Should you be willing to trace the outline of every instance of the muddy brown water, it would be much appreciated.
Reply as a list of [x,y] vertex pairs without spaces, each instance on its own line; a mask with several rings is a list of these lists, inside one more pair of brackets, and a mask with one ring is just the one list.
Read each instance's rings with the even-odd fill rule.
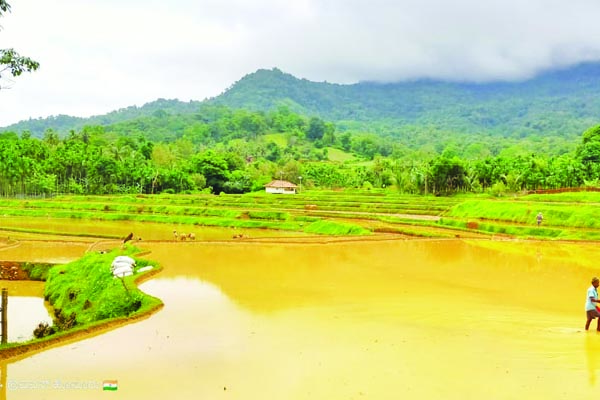
[[[125,399],[435,399],[576,399],[597,394],[600,365],[600,334],[583,331],[585,294],[597,259],[596,244],[575,244],[449,240],[400,240],[315,243],[289,243],[282,239],[265,242],[147,242],[140,245],[165,268],[157,277],[141,285],[141,289],[164,300],[165,308],[147,319],[99,335],[59,346],[22,358],[1,361],[3,398],[10,399],[104,399],[108,396]],[[107,379],[119,381],[117,393],[102,392],[101,385]],[[4,249],[0,253],[19,255],[19,249]],[[74,253],[85,251],[74,242]]]
[[[75,222],[70,219],[52,218],[44,219],[36,218],[6,217],[0,216],[0,240],[7,238],[34,238],[38,235],[9,230],[12,229],[36,229],[51,232],[60,232],[73,235],[82,234],[112,235],[123,238],[133,232],[136,239],[149,240],[174,240],[173,232],[184,233],[194,233],[196,240],[230,240],[234,234],[242,234],[251,238],[269,237],[304,236],[302,233],[294,232],[239,228],[233,229],[225,229],[217,227],[204,227],[181,224],[172,224],[129,221],[101,221],[79,220]],[[75,240],[95,241],[95,239],[82,237]]]

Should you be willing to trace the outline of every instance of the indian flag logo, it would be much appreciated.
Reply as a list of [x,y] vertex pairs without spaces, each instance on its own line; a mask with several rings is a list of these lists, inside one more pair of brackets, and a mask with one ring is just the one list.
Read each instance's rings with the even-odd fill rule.
[[108,391],[116,391],[118,388],[118,381],[116,380],[104,380],[103,383],[103,390]]

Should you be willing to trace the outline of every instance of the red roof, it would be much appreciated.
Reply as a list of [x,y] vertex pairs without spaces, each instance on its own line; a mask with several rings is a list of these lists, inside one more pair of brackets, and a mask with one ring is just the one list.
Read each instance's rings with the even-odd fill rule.
[[265,185],[265,187],[276,188],[297,188],[298,186],[290,182],[282,180],[274,180],[269,183]]

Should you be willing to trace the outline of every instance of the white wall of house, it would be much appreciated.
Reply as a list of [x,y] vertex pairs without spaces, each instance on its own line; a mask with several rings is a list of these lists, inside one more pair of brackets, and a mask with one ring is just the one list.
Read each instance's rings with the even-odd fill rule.
[[270,187],[265,187],[266,193],[279,194],[294,194],[296,193],[294,188],[288,188]]

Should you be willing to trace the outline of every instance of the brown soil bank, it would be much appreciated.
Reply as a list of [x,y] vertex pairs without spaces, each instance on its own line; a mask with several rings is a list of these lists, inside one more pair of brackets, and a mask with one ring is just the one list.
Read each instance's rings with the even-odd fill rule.
[[21,267],[23,263],[19,262],[9,261],[0,261],[0,280],[28,280],[29,278],[28,274],[24,271]]

